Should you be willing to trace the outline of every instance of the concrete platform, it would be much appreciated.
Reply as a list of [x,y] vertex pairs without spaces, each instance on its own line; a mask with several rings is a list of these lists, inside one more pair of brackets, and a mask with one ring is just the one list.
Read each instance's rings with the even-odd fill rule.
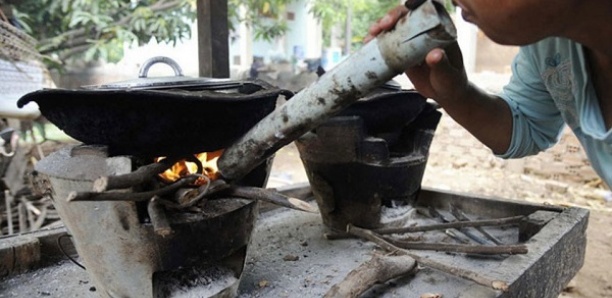
[[[509,256],[503,259],[483,259],[469,258],[463,255],[432,252],[418,252],[418,254],[459,267],[472,269],[491,278],[507,281],[510,285],[509,291],[504,293],[490,289],[456,277],[427,268],[420,270],[415,276],[398,279],[370,290],[364,297],[418,297],[424,293],[439,293],[446,297],[557,297],[563,288],[582,266],[586,244],[585,231],[588,219],[588,211],[580,208],[562,208],[536,205],[490,198],[479,198],[425,189],[420,195],[419,202],[442,209],[450,202],[459,202],[461,208],[475,219],[483,217],[477,214],[486,214],[490,218],[519,215],[527,215],[537,211],[553,212],[554,217],[524,243],[529,247],[529,254]],[[328,241],[322,237],[325,230],[319,215],[284,209],[275,209],[263,212],[260,216],[248,252],[245,269],[239,287],[239,297],[321,297],[336,283],[340,282],[350,271],[369,259],[376,248],[372,243],[354,239]],[[85,271],[65,260],[0,281],[0,297],[97,297]],[[512,229],[501,230],[489,229],[505,243],[517,242],[518,232]]]

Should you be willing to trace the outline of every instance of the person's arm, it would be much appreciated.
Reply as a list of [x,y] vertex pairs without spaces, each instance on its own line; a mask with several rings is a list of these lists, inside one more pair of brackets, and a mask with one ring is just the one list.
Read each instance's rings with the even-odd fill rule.
[[510,146],[513,129],[512,112],[506,101],[499,97],[488,93],[468,81],[463,64],[460,51],[458,45],[454,44],[445,49],[434,49],[426,57],[425,62],[421,65],[407,69],[406,73],[417,90],[426,97],[434,99],[450,116],[496,154],[504,154]]
[[[439,103],[451,117],[497,154],[501,154],[507,151],[511,143],[512,129],[512,113],[506,102],[497,96],[488,94],[469,82],[463,64],[461,52],[457,43],[443,49],[435,49],[428,53],[424,62],[420,65],[407,69],[406,73],[418,92],[424,96],[432,99]],[[366,43],[382,32],[393,28],[398,20],[408,13],[408,9],[401,5],[390,11],[382,18],[369,28],[368,35],[363,39]]]

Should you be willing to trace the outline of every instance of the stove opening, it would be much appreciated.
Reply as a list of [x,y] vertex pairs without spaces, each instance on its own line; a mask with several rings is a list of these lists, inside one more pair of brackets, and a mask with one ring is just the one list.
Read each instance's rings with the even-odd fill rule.
[[[177,162],[165,171],[159,174],[159,176],[165,183],[172,183],[185,176],[195,174],[200,174],[204,176],[196,180],[193,184],[196,186],[204,185],[219,178],[219,173],[217,165],[217,161],[223,152],[223,149],[211,152],[204,152],[197,154],[195,154],[193,158],[187,158]],[[164,157],[158,157],[153,161],[158,162],[166,158]]]

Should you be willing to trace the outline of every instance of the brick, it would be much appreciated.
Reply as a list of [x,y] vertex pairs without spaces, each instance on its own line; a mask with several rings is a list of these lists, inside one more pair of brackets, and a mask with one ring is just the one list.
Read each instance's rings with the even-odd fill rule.
[[6,277],[12,275],[22,273],[32,268],[38,264],[41,258],[40,243],[37,238],[22,236],[15,236],[17,237],[7,238],[0,241],[0,278]]

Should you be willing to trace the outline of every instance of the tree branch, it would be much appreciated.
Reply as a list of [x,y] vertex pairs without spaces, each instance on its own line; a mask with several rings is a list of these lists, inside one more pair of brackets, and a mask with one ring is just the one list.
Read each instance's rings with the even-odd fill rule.
[[[41,51],[43,55],[59,51],[70,49],[74,47],[81,46],[83,40],[91,39],[100,32],[96,31],[98,30],[86,28],[80,28],[68,31],[58,36],[48,39],[43,39],[38,42],[39,47],[49,47],[48,49]],[[175,8],[185,1],[180,0],[176,0],[168,3],[166,0],[161,0],[148,7],[154,12],[159,12]],[[133,18],[132,14],[128,14],[114,23],[114,26],[123,26],[129,23]],[[63,41],[60,47],[48,46],[53,43],[52,39],[56,39],[59,38]],[[73,55],[79,52],[79,51],[74,51],[70,54]],[[121,12],[116,12],[112,15],[117,15]],[[69,57],[70,55],[64,55],[62,56]],[[84,51],[82,48],[80,51]]]

